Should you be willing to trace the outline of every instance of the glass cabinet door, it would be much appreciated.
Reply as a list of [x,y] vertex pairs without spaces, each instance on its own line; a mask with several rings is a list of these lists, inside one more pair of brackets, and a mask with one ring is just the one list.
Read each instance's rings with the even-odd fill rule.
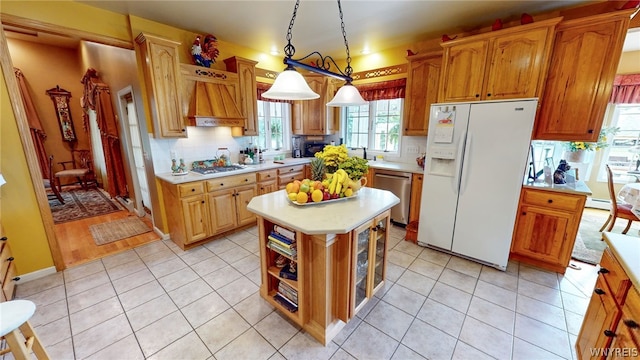
[[368,225],[363,226],[355,231],[355,240],[356,242],[355,247],[356,251],[355,256],[355,277],[354,290],[355,294],[354,299],[353,308],[356,309],[368,298],[367,290],[369,274],[369,267],[370,241],[371,228],[369,223]]
[[372,292],[376,290],[380,286],[384,279],[385,275],[385,264],[384,260],[386,252],[386,248],[388,233],[388,217],[379,217],[375,219],[374,227],[372,229],[372,250],[373,281]]

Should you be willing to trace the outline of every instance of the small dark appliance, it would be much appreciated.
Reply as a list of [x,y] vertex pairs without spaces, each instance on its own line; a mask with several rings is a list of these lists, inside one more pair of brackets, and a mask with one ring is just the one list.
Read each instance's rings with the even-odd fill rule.
[[328,144],[325,143],[321,143],[314,142],[310,143],[306,143],[305,146],[304,157],[314,157],[315,153],[318,152],[323,151],[324,147]]
[[302,157],[302,152],[301,145],[302,141],[301,137],[293,137],[292,140],[292,157],[294,158],[298,158]]

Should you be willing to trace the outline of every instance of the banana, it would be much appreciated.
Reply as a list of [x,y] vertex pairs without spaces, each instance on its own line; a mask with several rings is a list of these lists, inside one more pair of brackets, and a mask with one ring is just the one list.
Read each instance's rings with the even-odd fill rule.
[[330,194],[334,194],[335,188],[337,184],[338,176],[335,172],[331,178],[331,182],[329,186],[329,192]]
[[341,174],[339,174],[340,178],[340,180],[337,185],[335,191],[336,194],[340,194],[342,188],[343,182],[342,184],[342,179],[344,179],[344,176]]

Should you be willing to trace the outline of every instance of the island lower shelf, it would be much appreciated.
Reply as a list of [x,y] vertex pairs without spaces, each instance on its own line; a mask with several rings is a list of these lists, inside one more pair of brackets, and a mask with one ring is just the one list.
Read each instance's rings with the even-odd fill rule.
[[[340,234],[308,234],[285,226],[272,219],[258,216],[261,271],[260,296],[324,345],[328,344],[340,331],[384,284],[385,279],[388,232],[390,225],[390,210],[383,211],[349,232]],[[278,230],[289,235],[279,234]]]

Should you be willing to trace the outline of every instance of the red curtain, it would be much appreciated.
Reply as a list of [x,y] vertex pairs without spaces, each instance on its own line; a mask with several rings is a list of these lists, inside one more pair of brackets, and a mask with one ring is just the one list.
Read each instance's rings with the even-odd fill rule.
[[626,75],[619,75],[615,76],[611,97],[609,102],[616,104],[636,104],[640,103],[640,74],[628,74]]
[[90,109],[95,111],[98,126],[100,132],[105,159],[108,187],[107,192],[113,197],[118,196],[127,197],[128,195],[123,161],[119,136],[117,119],[112,104],[110,91],[108,86],[100,81],[99,77],[95,69],[88,69],[81,81],[84,85],[84,93],[80,103],[85,111],[83,115],[83,125],[86,132],[90,129],[88,111]]
[[404,98],[406,90],[406,78],[401,79],[365,84],[355,85],[364,99],[367,101],[384,100],[400,98]]
[[28,87],[24,75],[20,69],[14,67],[14,73],[16,77],[24,106],[27,119],[29,125],[34,146],[42,174],[44,179],[49,179],[49,161],[44,146],[44,142],[47,136],[43,129],[41,122],[38,115],[34,104],[29,92]]

